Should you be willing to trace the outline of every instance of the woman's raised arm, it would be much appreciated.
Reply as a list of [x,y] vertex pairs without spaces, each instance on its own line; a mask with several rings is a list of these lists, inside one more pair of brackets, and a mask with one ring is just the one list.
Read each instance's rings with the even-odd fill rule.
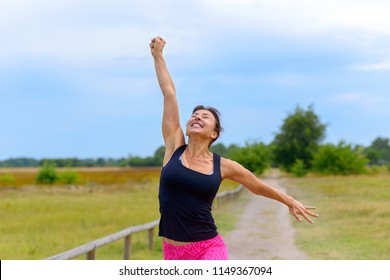
[[185,143],[184,134],[180,124],[179,111],[175,86],[168,70],[163,54],[163,49],[166,43],[164,39],[160,37],[156,37],[151,40],[150,46],[151,52],[154,59],[154,64],[159,85],[164,96],[164,106],[162,122],[162,131],[166,149],[163,164],[164,166],[168,161],[177,147],[181,146]]

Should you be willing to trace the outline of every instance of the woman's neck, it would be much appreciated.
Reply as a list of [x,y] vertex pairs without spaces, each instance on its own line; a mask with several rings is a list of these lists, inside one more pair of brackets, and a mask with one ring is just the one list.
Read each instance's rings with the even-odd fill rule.
[[209,147],[208,144],[203,141],[202,142],[198,141],[194,141],[190,139],[188,140],[188,144],[186,149],[189,154],[192,157],[190,158],[195,158],[199,159],[204,158],[208,158],[210,154],[208,150]]

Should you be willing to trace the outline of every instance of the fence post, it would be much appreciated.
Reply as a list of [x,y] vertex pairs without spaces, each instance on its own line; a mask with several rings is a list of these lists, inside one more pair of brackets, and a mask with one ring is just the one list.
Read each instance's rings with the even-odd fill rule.
[[96,248],[95,246],[92,250],[87,252],[87,260],[95,260],[96,258]]
[[[110,235],[104,237],[90,242],[86,244],[70,250],[61,253],[45,259],[47,260],[52,259],[50,260],[58,259],[63,260],[68,259],[72,259],[86,253],[86,260],[96,260],[96,250],[101,247],[123,238],[124,238],[124,259],[126,260],[130,259],[131,255],[131,234],[140,232],[148,230],[148,246],[150,251],[153,251],[155,246],[154,238],[155,228],[159,225],[159,220],[156,220],[149,223],[128,228]],[[230,193],[225,192],[218,195],[215,200],[213,204],[213,210],[221,207],[227,203],[230,199],[238,197],[238,193],[244,188],[240,185],[234,192]]]
[[154,227],[153,227],[149,229],[148,232],[148,236],[149,250],[152,251],[154,250]]
[[125,237],[124,242],[124,260],[130,260],[131,248],[131,235],[129,235]]

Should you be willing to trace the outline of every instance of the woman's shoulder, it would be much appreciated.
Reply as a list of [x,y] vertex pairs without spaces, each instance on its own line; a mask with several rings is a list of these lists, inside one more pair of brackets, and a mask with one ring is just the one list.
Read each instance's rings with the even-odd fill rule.
[[231,180],[239,183],[245,185],[246,182],[253,179],[253,173],[249,171],[249,170],[239,163],[233,160],[228,159],[224,158],[221,158],[221,170],[222,178],[225,179],[229,179]]
[[166,146],[164,158],[163,163],[163,167],[173,158],[178,157],[183,153],[187,145],[182,143],[180,146],[174,147],[170,147]]
[[220,158],[221,169],[222,177],[225,178],[229,178],[231,177],[238,172],[244,168],[239,163],[233,160],[227,158],[221,157]]
[[235,161],[221,156],[220,158],[221,160],[221,165],[224,165],[222,166],[229,168],[233,168],[240,164],[239,163]]

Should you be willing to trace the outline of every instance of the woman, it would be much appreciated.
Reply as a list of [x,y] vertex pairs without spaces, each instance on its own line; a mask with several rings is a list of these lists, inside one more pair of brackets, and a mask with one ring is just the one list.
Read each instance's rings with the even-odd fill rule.
[[241,184],[257,195],[261,195],[278,201],[288,206],[291,213],[298,221],[302,221],[301,216],[310,223],[314,223],[308,216],[319,217],[308,210],[315,208],[305,206],[291,197],[264,183],[237,162],[223,158],[216,154],[209,152],[209,147],[218,137],[222,130],[219,118],[219,113],[215,108],[200,106],[195,108],[186,126],[186,134],[188,138],[188,144],[185,143],[184,133],[180,125],[178,106],[175,87],[167,68],[163,55],[163,49],[166,43],[161,37],[156,37],[151,40],[150,47],[160,88],[164,96],[164,106],[162,122],[162,131],[166,149],[161,173],[159,194],[161,218],[159,228],[159,235],[163,237],[164,259],[196,259],[207,260],[228,259],[228,253],[223,240],[217,231],[211,212],[212,203],[222,180],[229,179]]

